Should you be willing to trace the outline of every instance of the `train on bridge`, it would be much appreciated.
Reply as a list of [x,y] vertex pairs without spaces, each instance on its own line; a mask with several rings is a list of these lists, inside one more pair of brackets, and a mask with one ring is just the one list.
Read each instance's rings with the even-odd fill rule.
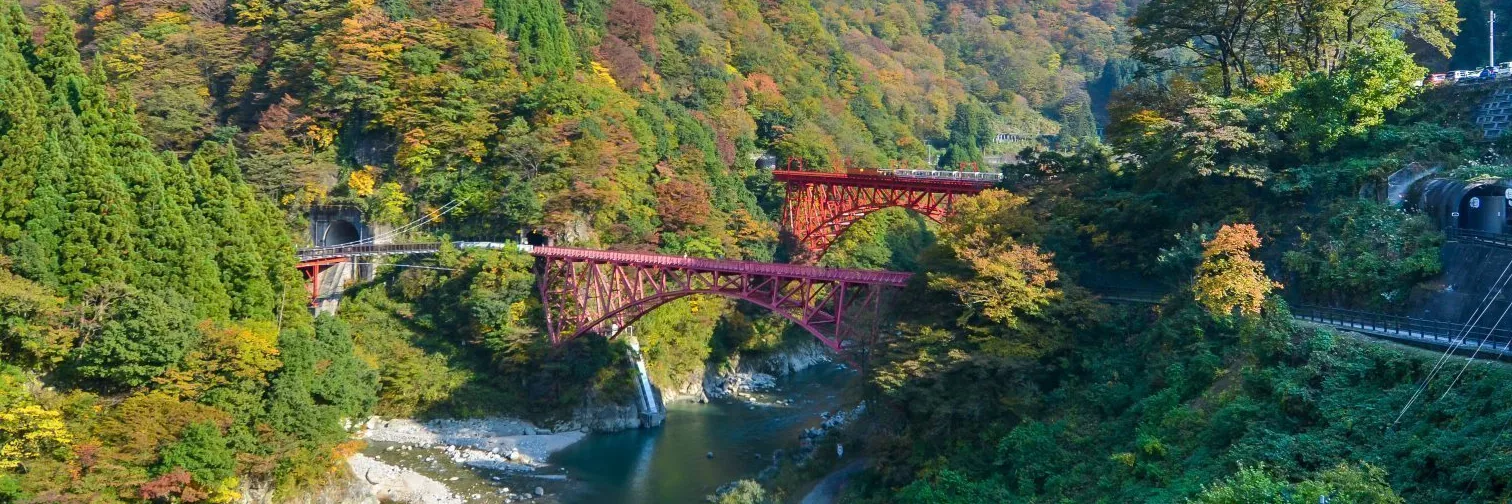
[[[846,160],[841,163],[843,168],[838,172],[848,176],[953,181],[959,181],[983,183],[996,183],[1003,179],[1002,172],[983,171],[974,163],[962,163],[957,170],[944,170],[928,168],[904,168],[900,167],[876,168],[857,166]],[[782,171],[791,172],[806,172],[806,165],[803,159],[790,159]],[[817,171],[813,173],[825,173]]]

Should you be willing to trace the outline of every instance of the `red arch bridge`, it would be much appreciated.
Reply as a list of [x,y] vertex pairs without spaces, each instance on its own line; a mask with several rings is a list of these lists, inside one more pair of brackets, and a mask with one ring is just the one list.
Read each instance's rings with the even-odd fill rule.
[[[610,338],[653,309],[680,297],[697,294],[717,295],[743,300],[768,309],[803,328],[836,352],[867,342],[876,331],[883,299],[889,289],[906,286],[911,273],[857,270],[730,260],[690,258],[655,254],[522,245],[493,242],[457,242],[458,248],[516,248],[537,257],[538,286],[551,338],[556,343],[594,331]],[[299,267],[309,278],[318,279],[321,269],[360,257],[436,253],[441,243],[357,245],[299,250]]]
[[890,207],[908,208],[938,223],[950,214],[957,199],[983,191],[1001,180],[1001,173],[923,170],[852,170],[844,173],[830,173],[784,170],[773,170],[774,179],[785,184],[786,196],[781,219],[783,228],[791,234],[798,248],[795,261],[806,263],[815,262],[854,223],[870,213]]

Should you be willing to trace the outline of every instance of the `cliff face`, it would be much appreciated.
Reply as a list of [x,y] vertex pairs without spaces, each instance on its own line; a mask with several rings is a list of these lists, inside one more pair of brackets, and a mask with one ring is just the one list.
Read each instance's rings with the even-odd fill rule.
[[801,343],[786,346],[774,352],[748,356],[737,353],[722,363],[709,363],[701,372],[691,373],[674,384],[657,384],[665,401],[704,401],[712,397],[724,397],[742,392],[763,390],[773,387],[775,378],[804,370],[815,365],[831,362],[833,358],[832,351],[815,341],[807,340]]

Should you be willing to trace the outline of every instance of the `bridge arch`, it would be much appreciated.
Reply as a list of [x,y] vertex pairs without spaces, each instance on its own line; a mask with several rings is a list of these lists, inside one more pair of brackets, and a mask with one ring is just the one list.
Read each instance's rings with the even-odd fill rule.
[[937,224],[941,224],[947,216],[943,213],[930,214],[908,206],[875,205],[858,208],[853,214],[839,214],[824,224],[835,230],[834,235],[826,239],[814,239],[809,241],[819,248],[815,249],[806,248],[797,237],[793,236],[798,246],[797,250],[804,255],[800,262],[807,263],[818,263],[827,253],[830,248],[841,240],[852,228],[855,224],[871,216],[888,209],[897,208],[903,211],[906,215],[919,218]]
[[782,218],[783,228],[789,232],[799,252],[794,257],[801,263],[814,263],[852,224],[869,214],[884,208],[902,207],[938,222],[948,216],[959,198],[979,193],[993,184],[990,179],[952,180],[882,175],[775,171],[773,177],[787,186]]
[[905,286],[910,274],[720,260],[680,258],[650,254],[591,251],[534,246],[532,253],[538,257],[538,284],[551,337],[556,343],[592,332],[604,334],[606,324],[610,329],[606,336],[611,337],[656,307],[679,298],[697,294],[716,295],[750,302],[772,311],[804,328],[831,349],[840,352],[849,342],[873,336],[866,323],[877,321],[884,288]]
[[[666,304],[681,298],[698,295],[712,295],[751,303],[781,316],[785,319],[804,329],[826,346],[837,351],[841,348],[841,343],[813,324],[771,303],[748,296],[743,296],[712,289],[704,289],[654,295],[628,304],[587,323],[584,332],[595,332],[604,333],[604,323],[613,320],[622,320],[625,325],[619,326],[618,331],[622,331],[650,312]],[[617,331],[611,334],[605,334],[606,338],[611,340],[618,336]]]

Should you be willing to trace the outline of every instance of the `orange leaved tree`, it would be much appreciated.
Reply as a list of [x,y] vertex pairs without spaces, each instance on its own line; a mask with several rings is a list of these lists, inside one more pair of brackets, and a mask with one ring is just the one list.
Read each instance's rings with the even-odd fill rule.
[[1267,294],[1281,286],[1266,275],[1263,263],[1253,258],[1250,253],[1261,245],[1261,239],[1252,224],[1229,224],[1220,228],[1214,237],[1203,244],[1203,259],[1196,269],[1193,290],[1196,301],[1215,316],[1227,316],[1237,313],[1243,316],[1259,315]]

